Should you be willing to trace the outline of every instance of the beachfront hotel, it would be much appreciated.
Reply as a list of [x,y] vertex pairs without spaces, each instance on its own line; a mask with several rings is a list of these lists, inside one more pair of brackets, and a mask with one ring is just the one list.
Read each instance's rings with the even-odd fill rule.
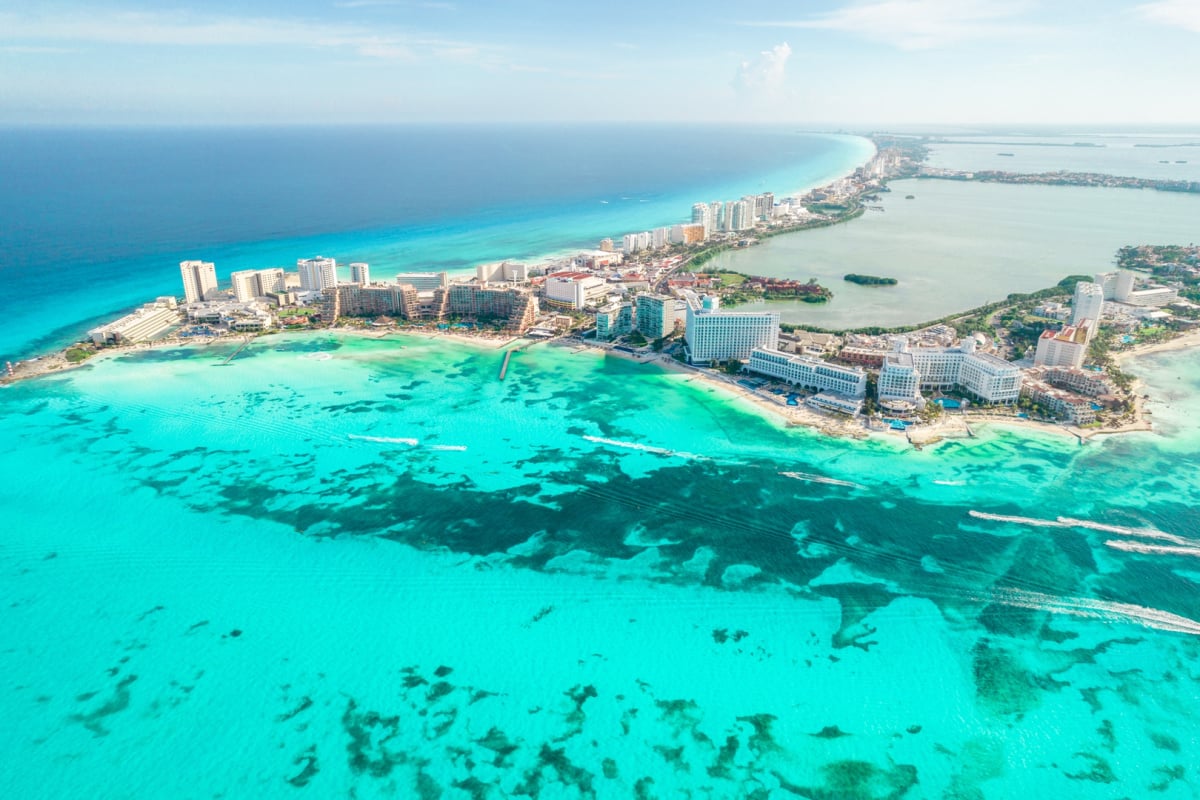
[[357,284],[364,285],[370,284],[370,277],[369,264],[362,262],[353,262],[349,265],[350,271],[350,281]]
[[199,261],[185,261],[180,263],[180,268],[186,303],[194,303],[213,298],[217,290],[217,282],[214,263]]
[[251,302],[260,297],[265,297],[271,294],[285,291],[286,286],[285,271],[281,268],[270,268],[261,270],[246,270],[236,271],[230,274],[231,285],[235,298],[239,302]]
[[410,285],[419,292],[431,292],[449,285],[448,273],[444,272],[406,272],[396,274],[394,283]]
[[113,322],[88,330],[88,336],[96,346],[133,343],[147,340],[165,331],[181,321],[176,297],[160,297],[155,302],[146,304],[129,314]]
[[1074,326],[1087,326],[1090,335],[1095,335],[1102,314],[1105,297],[1104,286],[1098,283],[1081,281],[1076,284],[1073,298],[1070,324]]
[[701,299],[693,291],[686,293],[687,303],[685,340],[689,363],[704,363],[733,359],[746,360],[755,349],[776,350],[778,346],[779,326],[779,312],[749,312],[721,311],[716,297],[706,295]]
[[609,341],[620,336],[630,333],[633,329],[633,304],[628,301],[610,304],[598,310],[596,318],[596,340],[601,341]]
[[[769,349],[757,348],[751,352],[747,367],[749,371],[783,380],[793,385],[821,392],[830,392],[850,398],[861,398],[865,396],[867,385],[867,373],[862,367],[848,367],[831,364],[822,359],[804,355],[795,355]],[[840,407],[836,410],[845,411],[846,407]]]
[[660,339],[674,332],[675,322],[675,301],[673,297],[654,294],[643,294],[636,298],[637,307],[636,324],[636,329],[647,338],[653,340]]
[[920,390],[959,390],[989,404],[1013,403],[1019,398],[1022,374],[1018,367],[994,355],[977,352],[977,339],[969,337],[956,347],[911,347],[903,337],[893,340],[893,350],[885,356],[878,380],[878,400],[883,401],[900,401],[915,402],[920,399]]
[[319,292],[337,286],[336,260],[332,258],[318,256],[314,258],[297,260],[297,269],[302,290]]
[[1081,367],[1086,356],[1091,330],[1090,320],[1083,319],[1079,325],[1064,326],[1061,330],[1046,330],[1040,335],[1035,353],[1034,366]]

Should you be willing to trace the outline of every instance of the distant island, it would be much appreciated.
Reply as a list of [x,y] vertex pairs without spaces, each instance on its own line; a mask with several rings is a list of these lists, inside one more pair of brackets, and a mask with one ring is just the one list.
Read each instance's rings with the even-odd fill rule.
[[860,285],[870,286],[877,285],[895,285],[899,282],[894,278],[851,273],[844,275],[843,280]]

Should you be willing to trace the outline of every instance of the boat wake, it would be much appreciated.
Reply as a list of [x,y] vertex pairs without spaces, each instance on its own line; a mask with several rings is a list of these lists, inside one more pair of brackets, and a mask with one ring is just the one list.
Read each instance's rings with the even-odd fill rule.
[[[1146,527],[1130,527],[1060,516],[1053,520],[994,514],[971,509],[968,514],[974,518],[1039,527],[1058,528],[1078,528],[1157,541],[1167,542],[1182,549],[1200,549],[1200,540],[1192,539]],[[1145,549],[1137,552],[1176,552],[1176,550],[1165,548],[1158,550]],[[1122,549],[1134,549],[1130,547]]]
[[429,449],[437,451],[454,451],[459,452],[468,450],[467,446],[457,445],[432,445]]
[[1130,604],[1088,598],[1070,597],[1061,597],[1023,590],[1006,588],[996,590],[989,600],[1004,605],[1107,621],[1122,621],[1133,622],[1149,628],[1200,636],[1200,622],[1162,610]]
[[1127,527],[1076,519],[1065,517],[1059,517],[1058,521],[1066,525],[1104,532],[1170,542],[1174,544],[1193,547],[1200,547],[1200,540],[1196,540],[1171,534],[1147,527]]
[[402,444],[410,446],[418,446],[419,440],[412,438],[400,438],[384,437],[350,434],[346,437],[353,440],[367,441],[388,444]]
[[633,442],[629,442],[588,435],[581,435],[583,439],[595,443],[621,448],[634,450],[659,455],[692,459],[709,460],[705,456]]
[[1148,554],[1162,554],[1200,557],[1200,546],[1164,545],[1149,544],[1132,540],[1107,540],[1105,543],[1108,547],[1124,551]]
[[785,471],[778,474],[794,479],[809,482],[830,485],[841,486],[858,489],[864,489],[862,485],[848,481],[831,478],[813,474],[799,472]]
[[1038,527],[1067,527],[1066,525],[1056,520],[1048,520],[1016,516],[1008,516],[983,512],[972,509],[968,512],[969,516],[979,519],[1027,525]]
[[949,486],[961,486],[966,485],[967,482],[963,480],[933,480],[932,483],[936,485]]

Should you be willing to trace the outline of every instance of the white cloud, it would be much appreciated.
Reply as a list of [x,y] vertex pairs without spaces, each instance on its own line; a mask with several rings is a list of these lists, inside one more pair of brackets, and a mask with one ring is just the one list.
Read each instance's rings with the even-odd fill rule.
[[1156,2],[1148,3],[1137,7],[1137,11],[1148,20],[1170,26],[1183,28],[1190,31],[1200,33],[1200,4],[1194,0],[1159,0]]
[[740,24],[755,27],[777,27],[841,31],[875,41],[890,43],[907,50],[929,49],[965,40],[1032,31],[1030,26],[1009,22],[1029,6],[1026,0],[999,3],[988,0],[875,0],[871,2],[858,2],[841,9],[807,19],[785,21],[745,22]]
[[735,79],[735,88],[742,94],[754,96],[771,95],[777,93],[785,81],[787,63],[792,53],[790,46],[785,42],[766,51],[762,51],[755,61],[742,61]]
[[117,12],[113,13],[81,12],[47,16],[0,13],[0,42],[81,42],[142,46],[268,47],[272,46],[350,50],[363,57],[396,60],[415,60],[420,53],[436,56],[447,51],[459,56],[468,49],[480,50],[476,45],[413,34],[398,30],[389,31],[353,25],[339,25],[296,19],[249,17],[200,17],[188,14]]

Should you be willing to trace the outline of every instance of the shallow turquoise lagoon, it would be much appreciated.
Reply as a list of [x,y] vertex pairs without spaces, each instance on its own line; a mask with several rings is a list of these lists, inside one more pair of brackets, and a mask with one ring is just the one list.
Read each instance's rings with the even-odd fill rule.
[[109,358],[68,374],[0,389],[0,493],[7,520],[0,537],[1,784],[12,797],[884,797],[1195,797],[1200,789],[1193,753],[1200,752],[1200,430],[1200,362],[1190,352],[1145,358],[1134,365],[1152,387],[1159,433],[1090,442],[985,429],[978,438],[914,452],[897,441],[845,442],[780,427],[724,393],[655,367],[542,344],[522,350],[499,382],[500,351],[434,339],[266,336],[224,367],[232,348],[157,350]]

